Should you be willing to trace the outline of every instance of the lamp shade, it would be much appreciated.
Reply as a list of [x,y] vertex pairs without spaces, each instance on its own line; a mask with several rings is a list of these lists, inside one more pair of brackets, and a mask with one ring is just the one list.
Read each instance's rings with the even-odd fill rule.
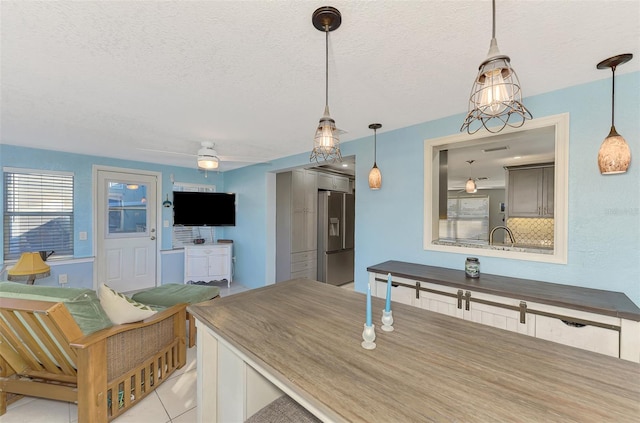
[[42,278],[50,276],[50,268],[42,259],[39,252],[24,252],[21,256],[15,266],[8,270],[8,279],[11,281],[26,281],[30,284],[32,284],[36,278]]
[[626,142],[623,137],[616,132],[615,127],[612,127],[610,132],[601,145],[598,155],[598,163],[601,174],[614,174],[626,172],[631,162],[631,152],[629,146]]
[[473,193],[477,192],[477,187],[475,182],[474,179],[470,178],[466,181],[465,190],[468,193]]
[[373,166],[370,171],[368,179],[370,189],[375,190],[377,190],[381,188],[382,178],[381,173],[375,162]]

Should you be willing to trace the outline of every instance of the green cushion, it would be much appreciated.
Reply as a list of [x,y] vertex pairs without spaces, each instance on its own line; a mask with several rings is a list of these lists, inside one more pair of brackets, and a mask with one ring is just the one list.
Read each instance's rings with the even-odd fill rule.
[[92,290],[80,288],[66,288],[45,286],[29,285],[12,282],[0,282],[0,298],[12,298],[56,302],[63,302],[80,328],[84,335],[88,335],[99,330],[110,327],[113,325],[109,318],[103,309],[95,292]]
[[181,303],[185,303],[192,304],[197,303],[211,299],[219,295],[220,288],[213,286],[194,285],[186,284],[167,284],[136,293],[132,297],[135,301],[149,305],[168,307]]

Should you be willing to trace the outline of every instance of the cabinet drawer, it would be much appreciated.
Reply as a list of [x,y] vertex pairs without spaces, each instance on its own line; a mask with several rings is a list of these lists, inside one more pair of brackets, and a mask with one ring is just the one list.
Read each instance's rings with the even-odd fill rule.
[[585,325],[577,324],[557,318],[540,315],[537,315],[535,325],[536,329],[535,336],[539,338],[583,349],[616,357],[619,357],[619,331],[587,324]]
[[294,253],[291,254],[291,262],[294,263],[305,261],[313,260],[317,260],[317,250],[314,250],[310,251],[306,251]]
[[313,268],[316,268],[317,266],[316,262],[313,260],[306,260],[308,261],[304,261],[293,263],[291,263],[291,273],[296,272]]
[[318,279],[317,278],[317,272],[316,267],[311,267],[311,268],[299,271],[293,272],[291,272],[291,279],[302,278],[306,278],[314,280]]
[[227,249],[224,247],[217,247],[211,246],[213,247],[201,248],[191,248],[187,249],[187,255],[190,257],[198,257],[216,255],[227,254]]

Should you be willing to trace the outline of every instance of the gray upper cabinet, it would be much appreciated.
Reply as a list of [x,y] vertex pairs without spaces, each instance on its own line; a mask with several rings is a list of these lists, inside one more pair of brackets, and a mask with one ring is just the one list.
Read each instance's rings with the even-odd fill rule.
[[507,209],[508,217],[554,217],[554,165],[551,164],[520,167],[513,167],[507,168],[508,176],[507,194],[508,198]]
[[344,192],[348,193],[350,190],[349,178],[345,176],[333,175],[332,174],[319,172],[317,177],[318,189],[326,190],[330,190]]

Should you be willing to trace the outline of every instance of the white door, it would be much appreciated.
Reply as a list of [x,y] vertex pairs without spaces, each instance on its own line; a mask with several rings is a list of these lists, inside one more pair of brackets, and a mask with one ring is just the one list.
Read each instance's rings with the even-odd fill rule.
[[144,289],[156,286],[157,250],[156,213],[157,188],[158,178],[153,174],[118,172],[114,171],[98,170],[96,179],[97,183],[97,249],[96,254],[97,282],[106,284],[117,291],[124,292]]

